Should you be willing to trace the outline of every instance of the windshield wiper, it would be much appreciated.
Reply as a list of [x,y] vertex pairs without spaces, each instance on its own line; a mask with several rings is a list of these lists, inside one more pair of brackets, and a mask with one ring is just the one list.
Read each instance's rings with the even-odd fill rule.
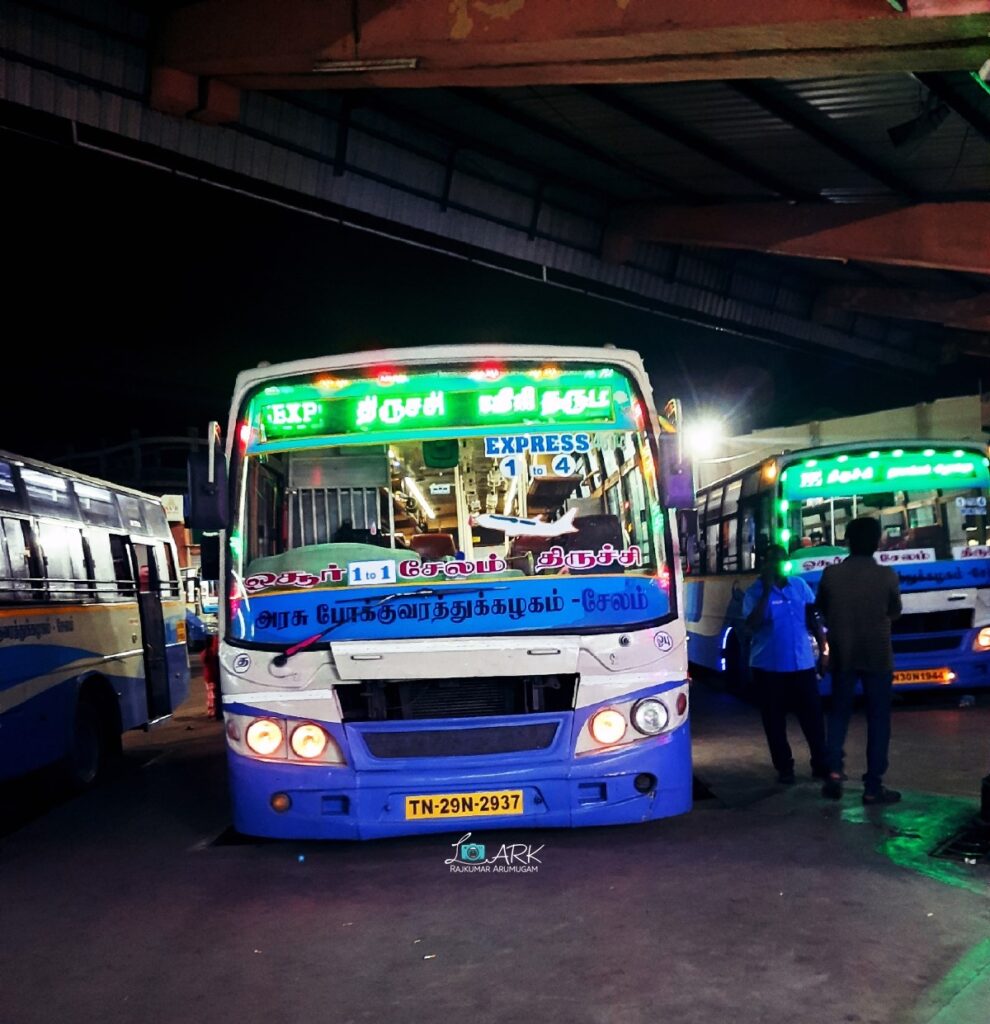
[[[372,607],[377,607],[396,599],[411,597],[427,597],[455,593],[474,593],[498,589],[509,589],[505,586],[482,585],[473,587],[445,588],[442,592],[433,588],[422,588],[410,591],[397,591],[378,597],[361,596],[342,599],[339,603],[350,603],[363,600]],[[290,646],[273,658],[271,664],[276,667],[284,666],[289,658],[317,643],[343,624],[345,620],[341,620],[330,625],[324,630]]]

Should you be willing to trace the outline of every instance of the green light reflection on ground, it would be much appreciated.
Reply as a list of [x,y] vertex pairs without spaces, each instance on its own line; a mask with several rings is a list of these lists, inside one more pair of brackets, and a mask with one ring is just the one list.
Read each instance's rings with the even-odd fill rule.
[[983,895],[990,895],[990,879],[985,868],[933,857],[931,853],[938,845],[971,822],[977,809],[973,802],[911,792],[901,804],[884,807],[848,807],[843,809],[842,819],[849,823],[870,825],[881,830],[883,835],[876,849],[896,865],[947,885]]

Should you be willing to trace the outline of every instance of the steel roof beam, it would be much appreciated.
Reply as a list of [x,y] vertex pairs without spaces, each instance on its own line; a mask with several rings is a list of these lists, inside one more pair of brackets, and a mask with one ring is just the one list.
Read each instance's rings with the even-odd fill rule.
[[947,293],[918,291],[910,288],[859,286],[833,286],[823,291],[816,300],[816,308],[852,311],[889,318],[936,323],[962,330],[990,332],[990,293],[972,297],[961,297]]
[[749,160],[707,136],[658,113],[644,108],[608,87],[577,86],[578,91],[643,126],[701,155],[737,175],[783,198],[795,201],[813,201],[821,198],[817,192],[799,187],[783,179],[767,168]]
[[[990,142],[990,117],[980,109],[978,105],[953,87],[944,75],[933,73],[918,73],[914,77],[939,99],[958,114],[978,133],[986,140]],[[985,95],[979,87],[967,75],[963,83],[972,94],[974,101]]]
[[722,205],[711,207],[682,207],[631,205],[616,213],[609,229],[605,252],[621,259],[634,240],[764,252],[809,259],[850,261],[945,270],[990,275],[990,202],[960,202],[893,207],[879,204],[809,204],[791,205],[768,203]]
[[534,134],[575,152],[671,196],[694,202],[712,202],[718,197],[701,192],[614,155],[542,119],[526,113],[482,91],[462,89],[451,90],[461,100],[474,104]]
[[888,168],[870,158],[829,131],[820,120],[821,116],[812,105],[779,86],[763,83],[735,81],[726,85],[767,112],[811,138],[816,142],[897,194],[910,199],[924,198],[913,186]]
[[359,3],[318,0],[206,0],[175,6],[164,15],[155,51],[163,65],[207,77],[222,77],[248,88],[450,87],[498,87],[553,84],[723,80],[729,78],[796,78],[903,71],[968,70],[979,66],[985,58],[990,16],[985,0],[913,0],[899,13],[882,0],[761,0],[732,4],[719,0],[667,0],[661,3],[576,3],[572,0],[483,4],[468,0],[363,0]]

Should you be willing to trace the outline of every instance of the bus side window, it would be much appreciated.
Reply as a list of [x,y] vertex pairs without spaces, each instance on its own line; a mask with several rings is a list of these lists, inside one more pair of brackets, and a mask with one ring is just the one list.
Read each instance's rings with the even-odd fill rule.
[[691,510],[686,510],[678,513],[679,525],[679,536],[682,564],[682,568],[685,574],[697,574],[701,571],[700,558],[700,551],[698,539],[698,512]]
[[85,535],[93,567],[93,573],[95,584],[95,590],[101,600],[114,600],[118,595],[118,585],[116,579],[114,561],[111,548],[111,537],[102,529],[87,529]]
[[150,593],[161,594],[161,583],[154,558],[152,545],[141,543],[134,543],[133,548],[135,553],[138,569],[138,587],[139,593]]
[[720,571],[718,559],[719,551],[719,535],[722,498],[723,488],[720,486],[709,492],[704,512],[704,547],[705,555],[704,572],[714,574]]
[[739,520],[739,502],[742,483],[740,478],[726,485],[722,509],[721,538],[721,568],[723,572],[737,572],[739,568],[738,526]]
[[741,549],[741,571],[748,571],[756,568],[756,521],[753,507],[743,507],[741,522],[741,535],[740,539]]
[[179,586],[178,574],[176,568],[171,547],[163,543],[157,543],[155,547],[157,573],[162,582],[162,591],[163,595],[178,597],[181,593]]
[[136,594],[132,568],[125,537],[118,535],[111,535],[109,540],[114,573],[118,594],[127,597],[132,597]]
[[39,526],[39,538],[46,570],[50,598],[55,601],[74,599],[90,589],[80,530],[43,521]]
[[31,574],[30,544],[25,532],[25,524],[22,519],[4,518],[2,522],[2,535],[0,541],[4,553],[0,565],[0,600],[26,600],[32,597],[29,581]]

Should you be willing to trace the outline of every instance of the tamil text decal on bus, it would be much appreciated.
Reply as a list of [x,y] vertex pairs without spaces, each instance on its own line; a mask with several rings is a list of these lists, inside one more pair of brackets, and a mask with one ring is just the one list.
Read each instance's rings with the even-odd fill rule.
[[122,732],[166,717],[187,695],[189,679],[184,600],[177,568],[175,546],[160,499],[20,457],[0,452],[0,774],[0,779],[15,776],[49,764],[58,764],[70,785],[81,787],[94,782],[119,756]]
[[652,406],[650,387],[637,354],[610,349],[558,349],[553,356],[532,348],[466,346],[335,357],[247,371],[239,377],[230,420],[227,482],[222,461],[210,454],[191,474],[193,517],[207,527],[226,525],[220,659],[235,828],[256,835],[357,838],[461,828],[593,825],[642,821],[687,811],[692,801],[685,642],[668,505],[676,502],[657,464],[683,470]]
[[768,542],[781,543],[791,554],[784,570],[800,575],[815,589],[825,567],[846,557],[845,526],[856,516],[876,516],[882,528],[877,560],[898,572],[904,614],[892,624],[896,687],[969,687],[990,686],[990,548],[987,533],[988,458],[984,445],[967,442],[887,440],[802,450],[766,460],[700,490],[696,516],[681,512],[685,538],[685,611],[690,638],[690,661],[745,679],[746,639],[741,619],[741,595],[755,577]]

